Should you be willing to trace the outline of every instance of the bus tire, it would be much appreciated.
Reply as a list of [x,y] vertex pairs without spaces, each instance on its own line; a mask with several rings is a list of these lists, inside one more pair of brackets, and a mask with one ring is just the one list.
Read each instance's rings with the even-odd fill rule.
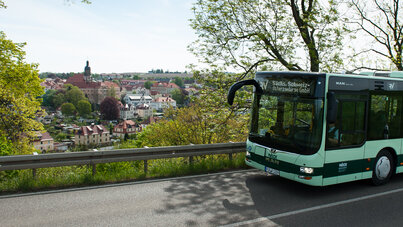
[[394,159],[390,152],[389,151],[384,149],[379,152],[376,158],[373,169],[372,179],[372,183],[375,185],[382,185],[388,182],[390,179],[394,171]]

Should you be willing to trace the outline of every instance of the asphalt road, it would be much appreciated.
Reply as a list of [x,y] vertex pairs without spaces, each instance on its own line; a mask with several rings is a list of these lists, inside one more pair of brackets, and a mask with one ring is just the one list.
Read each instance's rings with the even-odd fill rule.
[[361,181],[326,187],[314,187],[301,184],[274,176],[266,176],[262,173],[257,171],[244,171],[173,179],[158,181],[112,185],[100,187],[55,191],[14,196],[0,196],[0,226],[187,226],[326,226],[400,226],[403,221],[403,175],[398,175],[387,185],[375,187],[370,185],[367,181]]

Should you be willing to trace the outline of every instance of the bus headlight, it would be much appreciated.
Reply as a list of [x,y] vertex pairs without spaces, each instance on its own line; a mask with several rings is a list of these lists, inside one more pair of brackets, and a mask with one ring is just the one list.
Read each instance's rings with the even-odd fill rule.
[[250,156],[250,152],[248,151],[246,151],[246,156]]
[[300,172],[308,174],[313,174],[314,170],[313,168],[307,167],[300,167]]

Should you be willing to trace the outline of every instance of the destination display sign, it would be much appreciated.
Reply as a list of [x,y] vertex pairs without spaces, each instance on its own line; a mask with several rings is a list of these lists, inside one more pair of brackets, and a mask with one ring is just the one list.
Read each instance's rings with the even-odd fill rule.
[[266,78],[265,80],[261,81],[260,82],[262,89],[266,92],[270,93],[300,95],[306,95],[308,96],[313,94],[315,87],[316,80],[310,80],[299,78]]

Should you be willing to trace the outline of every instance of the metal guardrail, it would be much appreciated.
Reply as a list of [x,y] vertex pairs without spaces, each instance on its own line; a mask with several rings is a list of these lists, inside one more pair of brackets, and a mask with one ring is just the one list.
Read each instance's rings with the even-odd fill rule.
[[236,143],[228,143],[212,144],[194,145],[159,147],[128,149],[97,151],[72,152],[64,153],[43,154],[35,155],[2,156],[0,156],[0,171],[10,170],[33,169],[33,175],[36,176],[36,168],[43,168],[78,165],[84,165],[88,164],[93,166],[93,175],[96,171],[96,164],[127,161],[144,160],[144,169],[147,173],[147,160],[183,157],[189,157],[189,161],[192,162],[194,156],[222,154],[229,154],[231,159],[233,153],[245,152],[245,148],[246,146],[244,142],[240,142]]

